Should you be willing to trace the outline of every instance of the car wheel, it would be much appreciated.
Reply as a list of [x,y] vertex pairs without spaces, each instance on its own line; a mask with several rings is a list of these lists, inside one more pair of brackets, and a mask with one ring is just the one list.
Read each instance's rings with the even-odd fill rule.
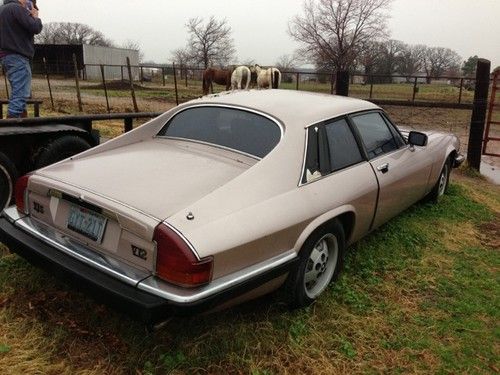
[[339,273],[342,267],[345,244],[345,237],[342,225],[336,220],[316,231],[307,239],[302,248],[300,254],[300,260],[296,270],[290,274],[285,285],[287,301],[292,307],[303,307],[308,305],[315,301],[320,294],[325,290],[332,281],[337,279]]
[[41,147],[36,153],[34,162],[35,170],[57,162],[87,150],[91,147],[89,143],[80,137],[72,135],[66,135],[52,141]]
[[448,188],[451,169],[451,164],[449,158],[445,163],[443,167],[436,183],[432,190],[428,195],[427,200],[435,203],[439,202],[442,197],[447,191]]
[[12,161],[4,154],[0,152],[0,212],[6,207],[8,206],[11,201],[12,197],[14,193],[14,188],[18,175],[16,167]]

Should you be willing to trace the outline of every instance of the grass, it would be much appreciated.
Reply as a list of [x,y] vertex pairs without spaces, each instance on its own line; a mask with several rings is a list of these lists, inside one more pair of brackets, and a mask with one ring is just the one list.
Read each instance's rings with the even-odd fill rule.
[[342,277],[315,304],[306,309],[288,311],[272,295],[223,312],[186,319],[172,319],[161,331],[147,335],[141,326],[87,298],[0,247],[0,369],[2,374],[33,373],[62,374],[133,374],[236,373],[258,375],[290,373],[455,373],[472,374],[495,373],[499,372],[500,336],[500,281],[498,275],[500,260],[498,250],[500,203],[500,190],[481,179],[460,175],[451,186],[449,193],[440,205],[418,204],[356,244],[348,253]]

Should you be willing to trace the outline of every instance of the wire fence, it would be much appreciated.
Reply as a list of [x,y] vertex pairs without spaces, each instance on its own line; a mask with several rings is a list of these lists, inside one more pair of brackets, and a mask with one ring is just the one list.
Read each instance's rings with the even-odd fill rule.
[[[178,65],[109,65],[89,64],[78,66],[74,64],[38,64],[33,67],[34,76],[47,79],[47,91],[51,90],[50,80],[74,82],[84,82],[82,90],[102,90],[108,102],[110,96],[121,96],[116,91],[131,91],[134,87],[138,96],[155,97],[155,92],[144,93],[143,91],[156,91],[157,97],[180,103],[202,95],[202,84],[203,68]],[[392,105],[412,105],[416,104],[434,106],[445,108],[467,108],[472,103],[475,78],[450,76],[400,75],[373,75],[354,73],[350,75],[349,96],[375,101],[393,101]],[[333,94],[335,90],[335,72],[304,70],[282,70],[282,82],[280,88]],[[216,92],[225,90],[224,86],[213,85]],[[6,80],[4,92],[8,92]]]

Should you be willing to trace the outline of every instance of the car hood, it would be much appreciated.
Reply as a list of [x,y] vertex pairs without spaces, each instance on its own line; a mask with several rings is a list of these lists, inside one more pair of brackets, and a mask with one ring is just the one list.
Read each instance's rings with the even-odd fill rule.
[[235,178],[258,161],[240,154],[206,145],[166,139],[152,139],[106,151],[94,153],[87,156],[72,158],[38,171],[39,175],[62,182],[116,201],[162,220],[184,208],[189,209],[189,205]]

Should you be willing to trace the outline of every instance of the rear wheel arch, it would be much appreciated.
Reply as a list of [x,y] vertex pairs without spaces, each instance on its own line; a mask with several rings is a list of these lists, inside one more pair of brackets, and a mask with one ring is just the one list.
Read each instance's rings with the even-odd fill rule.
[[298,255],[307,239],[309,238],[315,233],[322,230],[326,227],[337,221],[341,224],[344,230],[346,244],[348,244],[353,235],[356,218],[356,211],[354,207],[349,205],[333,210],[322,215],[314,220],[303,230],[295,244],[294,248]]

